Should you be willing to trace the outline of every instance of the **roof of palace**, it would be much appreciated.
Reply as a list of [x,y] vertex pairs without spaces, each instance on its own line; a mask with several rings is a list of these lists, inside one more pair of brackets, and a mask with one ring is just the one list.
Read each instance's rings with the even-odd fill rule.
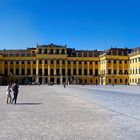
[[49,48],[47,47],[52,48],[66,48],[68,46],[64,45],[58,45],[51,43],[52,44],[44,45],[38,45],[37,43],[37,48],[43,48],[41,47],[45,48]]
[[131,53],[135,53],[140,52],[140,46],[139,46],[135,48],[134,48]]
[[95,57],[107,55],[113,55],[126,56],[130,54],[137,53],[135,52],[140,52],[140,46],[136,48],[132,49],[124,48],[118,48],[114,47],[116,48],[111,47],[111,48],[104,51],[100,51],[96,49],[92,50],[77,50],[74,48],[67,48],[67,46],[65,45],[56,45],[52,43],[51,44],[45,45],[37,45],[37,47],[29,48],[25,49],[13,50],[9,50],[3,49],[5,50],[0,50],[0,55],[5,56],[34,56],[36,55],[34,51],[35,50],[38,48],[52,48],[50,47],[55,48],[59,48],[57,49],[62,48],[63,50],[63,48],[67,50],[67,56],[70,57]]
[[124,48],[111,48],[107,50],[103,53],[106,55],[117,55],[126,56],[132,52],[132,49]]
[[26,50],[7,50],[3,49],[5,50],[0,50],[0,53],[4,56],[31,56],[32,55],[30,51]]

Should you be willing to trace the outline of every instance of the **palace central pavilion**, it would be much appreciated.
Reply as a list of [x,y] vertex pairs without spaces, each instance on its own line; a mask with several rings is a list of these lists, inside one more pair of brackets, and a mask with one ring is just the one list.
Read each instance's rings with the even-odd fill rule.
[[76,50],[72,48],[68,48],[67,46],[63,46],[59,45],[50,44],[48,45],[38,45],[34,48],[28,48],[25,50],[0,50],[0,85],[4,85],[12,82],[16,80],[20,84],[30,84],[34,83],[47,84],[94,84],[102,84],[106,85],[111,84],[136,84],[140,83],[140,47],[134,49],[120,48],[111,48],[105,51],[91,50]]

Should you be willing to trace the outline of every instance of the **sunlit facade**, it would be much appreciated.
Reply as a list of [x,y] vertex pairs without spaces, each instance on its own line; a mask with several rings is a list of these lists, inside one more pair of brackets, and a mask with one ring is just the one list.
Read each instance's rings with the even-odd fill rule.
[[58,45],[51,44],[47,45],[38,45],[34,48],[28,48],[25,50],[0,50],[0,85],[5,85],[10,82],[11,83],[16,80],[20,84],[31,84],[35,83],[46,84],[86,84],[97,85],[101,84],[105,85],[112,84],[134,84],[139,82],[140,74],[140,64],[139,66],[140,58],[140,52],[133,53],[134,50],[125,48],[111,48],[105,51],[91,50],[77,50],[64,46]]
[[140,47],[133,49],[133,51],[129,54],[130,60],[130,69],[129,80],[130,84],[135,85],[139,85],[140,83]]

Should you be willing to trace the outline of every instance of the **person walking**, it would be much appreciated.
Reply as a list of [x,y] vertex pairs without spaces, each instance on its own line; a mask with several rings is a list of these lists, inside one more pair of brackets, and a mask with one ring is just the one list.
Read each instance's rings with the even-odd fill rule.
[[10,90],[11,87],[9,83],[6,88],[6,104],[11,103],[12,103],[12,99],[11,94],[10,95],[11,89]]
[[18,94],[19,90],[18,91],[19,86],[18,86],[17,82],[13,82],[15,83],[12,85],[13,94],[14,96],[12,100],[15,105],[16,103]]

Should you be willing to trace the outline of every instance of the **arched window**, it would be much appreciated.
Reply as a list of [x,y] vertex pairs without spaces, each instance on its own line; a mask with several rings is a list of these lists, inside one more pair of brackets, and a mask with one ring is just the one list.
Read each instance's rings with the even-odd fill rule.
[[44,53],[47,54],[47,49],[46,50],[45,48]]
[[46,67],[44,71],[45,76],[49,75],[48,74],[48,69]]
[[53,49],[51,49],[50,52],[50,54],[53,54]]
[[93,75],[93,72],[91,68],[90,71],[90,75]]
[[127,81],[129,80],[125,79],[125,83],[129,82]]
[[19,69],[16,69],[16,75],[19,75]]
[[59,49],[56,49],[56,54],[59,54]]
[[42,74],[42,69],[40,67],[39,72],[40,77]]
[[30,75],[30,69],[27,69],[27,75]]
[[68,74],[70,77],[71,73],[71,69],[68,69]]
[[10,73],[13,74],[13,69],[10,69]]
[[56,75],[59,76],[60,75],[60,71],[58,67],[56,70]]
[[23,68],[22,70],[22,75],[26,74],[25,73],[25,70]]
[[36,69],[33,69],[33,75],[36,75]]
[[65,60],[62,60],[62,64],[65,64]]
[[82,75],[82,69],[79,69],[79,75]]
[[50,71],[50,75],[53,76],[54,74],[54,69],[51,69]]
[[62,75],[65,76],[65,69],[63,67],[62,71]]
[[98,84],[98,80],[96,78],[96,86]]
[[74,75],[76,75],[76,69],[74,69],[73,72]]
[[64,54],[65,52],[64,48],[63,50],[62,48],[61,54]]
[[84,69],[84,75],[87,75],[87,69]]

